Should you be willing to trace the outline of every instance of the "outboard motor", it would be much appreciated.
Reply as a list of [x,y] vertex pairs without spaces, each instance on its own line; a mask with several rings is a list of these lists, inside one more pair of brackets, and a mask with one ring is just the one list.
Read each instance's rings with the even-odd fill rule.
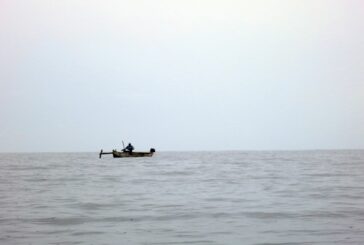
[[152,153],[156,152],[154,148],[151,148],[150,151]]

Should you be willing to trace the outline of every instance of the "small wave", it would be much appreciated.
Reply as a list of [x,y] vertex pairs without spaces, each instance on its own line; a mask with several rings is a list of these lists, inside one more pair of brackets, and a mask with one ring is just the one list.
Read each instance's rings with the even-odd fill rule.
[[33,219],[28,220],[28,222],[46,225],[67,226],[68,225],[77,225],[85,223],[92,221],[92,219],[84,217],[76,217],[60,218],[52,217],[50,218],[44,218],[32,220]]
[[94,210],[107,209],[115,207],[121,207],[125,205],[124,203],[97,203],[90,202],[86,203],[78,203],[70,205],[70,206],[74,208],[78,208],[82,210]]
[[276,212],[242,212],[241,214],[247,217],[261,219],[290,219],[298,217],[296,216],[298,215],[294,213]]
[[95,235],[105,234],[105,232],[97,231],[83,231],[81,232],[74,232],[73,231],[72,236],[78,236]]
[[182,242],[170,241],[166,242],[162,242],[148,243],[146,244],[155,245],[159,245],[176,244],[214,244],[214,241],[210,240],[186,240]]
[[297,245],[314,244],[313,242],[273,242],[269,243],[254,243],[254,245]]

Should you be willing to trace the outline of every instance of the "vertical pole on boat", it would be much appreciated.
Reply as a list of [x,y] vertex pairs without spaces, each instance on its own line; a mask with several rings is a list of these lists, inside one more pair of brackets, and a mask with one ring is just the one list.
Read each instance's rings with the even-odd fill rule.
[[122,142],[123,146],[123,151],[125,149],[125,145],[123,140]]

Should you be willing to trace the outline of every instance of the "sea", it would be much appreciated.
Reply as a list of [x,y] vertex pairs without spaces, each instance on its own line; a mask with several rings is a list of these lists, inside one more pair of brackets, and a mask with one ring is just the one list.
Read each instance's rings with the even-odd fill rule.
[[364,150],[312,151],[232,151],[210,152],[157,152],[153,157],[113,159],[109,154],[99,159],[98,152],[88,153],[0,153],[0,244],[60,244],[155,244],[248,245],[355,244],[364,245]]

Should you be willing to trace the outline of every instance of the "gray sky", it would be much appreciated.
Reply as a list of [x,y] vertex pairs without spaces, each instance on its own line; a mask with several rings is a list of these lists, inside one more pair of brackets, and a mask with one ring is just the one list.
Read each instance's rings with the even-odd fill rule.
[[22,151],[97,151],[102,148],[106,150],[121,147],[121,140],[134,143],[136,150],[147,150],[151,147],[161,150],[216,150],[325,149],[364,148],[364,2],[357,0],[336,0],[216,1],[212,0],[150,1],[86,1],[70,0],[66,1],[0,0],[0,152]]

